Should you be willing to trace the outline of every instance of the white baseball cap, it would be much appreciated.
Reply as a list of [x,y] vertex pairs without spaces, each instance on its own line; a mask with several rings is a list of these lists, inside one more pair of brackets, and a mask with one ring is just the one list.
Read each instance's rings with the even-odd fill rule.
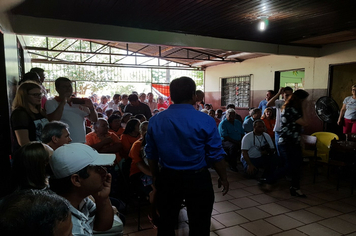
[[60,147],[54,151],[49,161],[49,163],[54,174],[54,177],[60,179],[71,175],[76,173],[88,165],[93,166],[101,166],[112,165],[116,157],[115,154],[99,154],[96,150],[89,146],[85,144],[79,143],[69,143],[71,144],[66,144]]

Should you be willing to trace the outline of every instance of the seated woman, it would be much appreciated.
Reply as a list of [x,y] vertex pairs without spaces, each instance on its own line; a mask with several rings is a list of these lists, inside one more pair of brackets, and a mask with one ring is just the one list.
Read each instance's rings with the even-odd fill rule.
[[146,141],[145,137],[147,130],[148,124],[147,120],[140,124],[140,130],[141,138],[135,142],[132,146],[130,151],[129,156],[132,159],[130,171],[130,180],[135,188],[140,190],[140,192],[145,193],[148,197],[148,195],[152,190],[151,183],[152,185],[152,177],[151,179],[152,174],[148,165],[145,160],[144,147],[146,145]]
[[264,112],[261,119],[262,119],[265,125],[266,129],[266,134],[267,132],[272,139],[274,143],[275,136],[273,130],[275,125],[276,120],[273,113],[273,109],[271,107],[267,107]]
[[131,119],[132,115],[131,113],[124,113],[121,120],[121,125],[125,130],[127,122]]
[[130,151],[129,156],[132,159],[130,171],[130,178],[131,186],[137,191],[144,196],[149,198],[152,207],[150,215],[148,216],[151,222],[155,226],[158,222],[158,217],[155,210],[156,208],[154,200],[155,189],[152,183],[152,174],[147,162],[145,155],[144,148],[146,144],[146,134],[148,126],[148,121],[144,121],[140,126],[140,130],[141,138],[134,143]]
[[148,120],[146,119],[145,115],[141,114],[138,114],[133,117],[139,120],[140,120],[141,123]]
[[121,117],[118,115],[113,115],[108,118],[109,127],[110,127],[109,131],[114,133],[120,138],[123,133],[125,129],[121,126]]
[[138,119],[134,118],[130,120],[129,120],[126,126],[125,130],[121,136],[122,149],[121,150],[121,157],[125,159],[126,159],[130,157],[128,156],[131,148],[134,143],[135,142],[140,138],[140,134],[139,130],[140,122]]
[[46,117],[46,113],[42,110],[41,105],[41,100],[42,94],[40,85],[30,81],[28,81],[23,83],[19,86],[15,97],[13,103],[13,111],[11,115],[11,120],[12,128],[15,134],[17,143],[15,146],[15,150],[19,149],[19,147],[24,145],[32,141],[41,141],[41,131],[45,124],[49,122]]
[[39,142],[31,142],[18,149],[13,156],[12,176],[11,181],[12,181],[11,185],[13,188],[12,190],[40,189],[46,189],[48,182],[46,177],[50,174],[49,167],[47,167],[49,160],[49,156],[52,154],[53,150],[48,146]]

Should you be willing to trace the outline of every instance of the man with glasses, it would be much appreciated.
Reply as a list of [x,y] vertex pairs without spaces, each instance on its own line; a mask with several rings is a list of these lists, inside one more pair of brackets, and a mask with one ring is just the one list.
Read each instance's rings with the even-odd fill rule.
[[86,133],[85,124],[85,117],[88,117],[89,121],[96,122],[98,117],[91,100],[87,98],[80,99],[72,97],[73,92],[72,83],[69,79],[64,77],[59,77],[55,82],[55,86],[59,96],[57,96],[53,99],[47,101],[45,106],[49,121],[57,120],[61,121],[69,125],[69,130],[73,142],[85,143],[85,137]]
[[[93,230],[100,231],[108,230],[112,227],[114,216],[114,212],[109,197],[112,177],[106,170],[105,166],[112,165],[115,159],[115,154],[100,154],[92,148],[84,144],[77,143],[73,143],[62,146],[55,150],[49,162],[54,175],[50,179],[50,188],[59,195],[67,199],[70,203],[69,208],[72,214],[73,231],[73,235],[93,235]],[[90,194],[94,198],[95,203],[89,198]]]

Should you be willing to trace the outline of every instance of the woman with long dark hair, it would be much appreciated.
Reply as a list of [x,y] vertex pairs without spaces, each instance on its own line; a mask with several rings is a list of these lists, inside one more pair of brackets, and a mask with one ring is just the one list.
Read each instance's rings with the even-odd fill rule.
[[12,176],[11,180],[13,188],[18,190],[33,189],[43,189],[47,187],[47,177],[49,174],[49,170],[47,166],[49,161],[49,156],[52,154],[53,150],[48,146],[39,142],[30,142],[22,147],[14,153],[13,157]]
[[140,122],[138,119],[134,118],[130,120],[127,123],[125,130],[121,136],[122,150],[122,151],[120,154],[122,158],[127,159],[131,148],[134,142],[136,142],[140,137],[140,132],[139,130]]
[[306,100],[309,95],[306,91],[299,89],[294,92],[285,103],[282,109],[281,119],[282,123],[282,128],[280,133],[280,137],[278,141],[280,145],[280,155],[286,160],[285,173],[290,173],[292,181],[291,182],[290,192],[292,196],[305,197],[307,196],[301,192],[300,187],[300,179],[302,159],[301,148],[300,143],[302,126],[308,126],[308,121],[306,117],[306,106],[307,108]]

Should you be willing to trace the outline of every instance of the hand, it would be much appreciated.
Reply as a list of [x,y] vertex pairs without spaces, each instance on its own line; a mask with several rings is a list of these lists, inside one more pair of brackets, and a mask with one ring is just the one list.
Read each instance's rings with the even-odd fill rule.
[[223,196],[226,195],[229,190],[229,183],[226,178],[226,180],[221,180],[219,177],[218,182],[218,187],[219,189],[222,185],[223,186],[222,193],[223,191]]
[[338,120],[337,123],[337,125],[342,126],[343,124],[342,125],[342,120]]
[[251,175],[254,174],[254,173],[257,169],[254,165],[250,164],[252,165],[248,165],[247,172],[247,173]]
[[119,212],[115,206],[112,206],[114,213],[114,214],[119,215]]
[[71,96],[71,94],[67,93],[66,93],[59,95],[59,97],[60,99],[63,104],[67,103],[67,102]]
[[279,90],[278,94],[283,94],[284,92],[284,87],[281,87]]
[[103,201],[109,198],[110,190],[111,192],[111,187],[112,177],[110,173],[107,173],[105,179],[104,184],[103,182],[103,187],[100,191],[95,194],[91,195],[94,197],[95,201],[95,202],[102,201]]
[[91,99],[85,98],[83,98],[85,102],[83,105],[87,107],[92,110],[94,109],[94,106]]
[[112,143],[113,141],[111,137],[110,136],[108,137],[103,137],[105,138],[101,139],[101,142],[103,142],[103,144],[106,144],[104,145]]

